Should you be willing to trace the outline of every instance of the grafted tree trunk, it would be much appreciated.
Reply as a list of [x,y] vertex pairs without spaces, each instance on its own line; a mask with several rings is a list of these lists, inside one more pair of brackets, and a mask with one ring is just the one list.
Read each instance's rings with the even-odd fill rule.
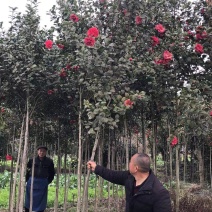
[[210,177],[211,183],[210,181],[211,185],[211,190],[212,188],[212,147],[210,147]]
[[124,143],[126,146],[126,171],[128,169],[129,159],[129,145],[128,140],[127,123],[126,117],[125,116],[124,123]]
[[26,107],[26,112],[25,129],[24,146],[22,158],[20,166],[20,183],[19,192],[18,196],[20,197],[19,202],[18,210],[19,212],[23,211],[24,196],[25,180],[25,173],[27,157],[28,144],[29,130],[29,91],[27,92]]
[[17,158],[15,172],[14,176],[14,180],[12,189],[12,193],[10,201],[10,207],[9,211],[12,212],[14,212],[14,202],[15,196],[16,186],[17,178],[18,168],[19,166],[21,153],[23,140],[24,124],[24,122],[25,118],[23,118],[21,130],[19,142],[18,156]]
[[54,212],[57,212],[58,210],[58,206],[59,190],[59,179],[61,171],[60,167],[61,165],[61,160],[60,145],[60,122],[58,121],[59,122],[58,125],[58,140],[57,144],[58,152],[57,151],[58,156],[57,159],[58,157],[57,164],[57,171],[56,186],[55,198],[54,205]]
[[77,175],[78,176],[77,181],[78,195],[77,202],[77,212],[80,212],[81,208],[81,180],[82,172],[81,174],[82,164],[82,119],[81,121],[82,115],[82,89],[80,86],[79,93],[79,110],[78,121],[79,129],[78,146],[78,158]]
[[[88,190],[89,180],[90,174],[90,170],[88,170],[87,175],[85,180],[84,189],[83,199],[82,212],[84,212],[88,211]],[[92,154],[90,160],[93,161],[95,156],[96,151],[98,144],[99,140],[100,128],[101,130],[100,126],[99,129],[96,133],[96,136],[94,144],[92,151]]]

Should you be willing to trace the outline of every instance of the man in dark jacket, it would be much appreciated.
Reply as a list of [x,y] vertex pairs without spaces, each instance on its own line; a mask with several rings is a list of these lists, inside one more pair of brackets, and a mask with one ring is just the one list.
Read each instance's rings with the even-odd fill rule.
[[87,167],[93,171],[98,175],[111,182],[117,184],[125,186],[126,200],[126,212],[171,212],[171,202],[169,193],[160,182],[151,170],[150,167],[150,159],[148,155],[143,153],[138,153],[133,155],[130,161],[129,166],[129,171],[116,171],[110,170],[99,165],[92,161],[87,161]]
[[32,176],[33,174],[33,159],[30,159],[27,165],[26,178],[27,185],[26,186],[25,210],[25,212],[29,212],[30,204],[30,193],[32,181],[33,178],[33,185],[32,206],[32,211],[41,212],[42,212],[46,209],[47,201],[48,184],[49,184],[53,181],[55,173],[53,160],[47,157],[46,158],[47,148],[46,146],[40,146],[37,148],[38,156],[34,158],[34,176]]

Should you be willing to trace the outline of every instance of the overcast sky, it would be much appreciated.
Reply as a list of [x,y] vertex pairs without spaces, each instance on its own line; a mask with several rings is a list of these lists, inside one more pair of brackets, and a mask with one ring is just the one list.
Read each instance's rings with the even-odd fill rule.
[[[26,8],[27,0],[0,0],[1,1],[0,6],[0,22],[4,21],[3,22],[3,26],[6,30],[9,26],[9,20],[10,11],[9,6],[14,7],[18,7],[17,11],[20,11],[21,13],[25,13]],[[46,13],[55,3],[56,5],[56,0],[38,0],[39,3],[40,1],[38,8],[39,11],[38,12],[41,17],[41,26],[42,28],[45,24],[46,25],[50,24],[50,17],[46,15]]]

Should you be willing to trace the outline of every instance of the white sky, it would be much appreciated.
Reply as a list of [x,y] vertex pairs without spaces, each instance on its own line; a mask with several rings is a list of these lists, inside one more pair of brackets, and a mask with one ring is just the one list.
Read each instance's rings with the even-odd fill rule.
[[[17,11],[23,13],[21,14],[25,13],[26,8],[27,0],[0,0],[1,1],[0,6],[0,22],[4,21],[3,22],[3,26],[5,30],[6,29],[10,26],[9,23],[9,15],[11,14],[10,11],[9,6],[12,7],[16,7],[18,8]],[[40,26],[43,27],[46,25],[48,26],[50,23],[50,17],[46,15],[46,12],[50,10],[52,6],[56,4],[56,0],[38,0],[39,3],[40,1],[38,8],[38,13],[41,17],[40,22]]]

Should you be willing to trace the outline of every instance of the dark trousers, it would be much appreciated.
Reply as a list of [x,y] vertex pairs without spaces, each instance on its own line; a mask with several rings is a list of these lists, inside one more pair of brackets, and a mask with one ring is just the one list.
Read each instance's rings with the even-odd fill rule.
[[[29,209],[27,208],[25,208],[25,212],[29,212]],[[39,212],[44,212],[44,210],[42,211],[36,211]]]

